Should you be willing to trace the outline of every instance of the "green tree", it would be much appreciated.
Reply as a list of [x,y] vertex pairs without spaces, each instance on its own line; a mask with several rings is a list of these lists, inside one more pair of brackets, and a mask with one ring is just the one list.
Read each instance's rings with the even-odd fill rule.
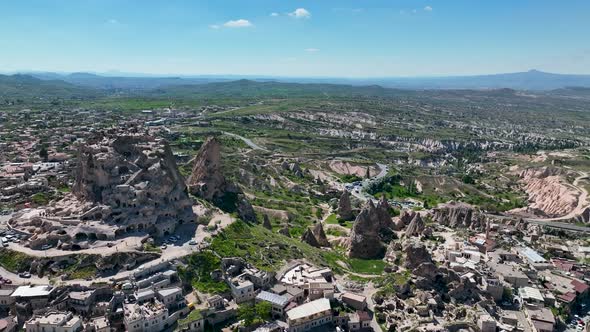
[[261,301],[263,302],[260,302],[255,305],[255,309],[257,317],[258,318],[264,321],[269,321],[272,317],[271,315],[272,307],[271,303],[265,301]]
[[257,318],[257,314],[255,309],[253,305],[249,304],[243,304],[238,307],[238,319],[243,321],[244,326],[251,326]]

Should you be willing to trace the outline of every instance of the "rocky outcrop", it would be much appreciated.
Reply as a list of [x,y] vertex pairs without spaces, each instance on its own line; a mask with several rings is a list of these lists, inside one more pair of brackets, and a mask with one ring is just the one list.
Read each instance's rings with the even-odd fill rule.
[[321,247],[318,241],[309,227],[303,234],[301,238],[302,241],[314,247],[318,247],[317,248]]
[[402,222],[406,225],[409,225],[410,223],[414,218],[417,213],[416,211],[408,210],[403,210],[401,213],[399,218],[401,222]]
[[265,214],[263,217],[263,221],[262,226],[267,229],[270,230],[272,230],[272,226],[269,218],[268,215]]
[[278,232],[278,233],[287,237],[291,237],[290,233],[289,228],[286,224],[285,226],[281,228]]
[[165,140],[127,130],[122,134],[113,129],[112,133],[99,132],[88,137],[86,141],[77,143],[76,165],[73,173],[75,178],[71,193],[41,211],[25,210],[21,215],[13,216],[12,227],[33,234],[27,239],[29,247],[36,249],[47,244],[60,247],[65,250],[74,249],[81,249],[90,245],[97,240],[110,240],[129,232],[138,231],[161,236],[174,232],[179,223],[195,221],[196,217],[192,209],[193,202],[188,195],[183,178],[179,171],[171,150]]
[[565,215],[573,211],[577,206],[580,195],[580,191],[571,186],[564,183],[563,179],[566,175],[562,169],[549,167],[541,168],[529,168],[522,171],[519,175],[525,191],[528,195],[529,206],[524,209],[518,209],[511,212],[525,212],[548,217],[557,217]]
[[389,206],[386,200],[381,200],[376,207],[371,200],[364,209],[359,214],[355,220],[351,233],[350,238],[349,257],[369,259],[379,257],[384,254],[385,246],[383,242],[384,233],[389,232],[393,229],[393,223],[389,213]]
[[341,219],[345,220],[349,220],[353,219],[353,215],[350,197],[349,191],[345,190],[342,194],[339,200],[338,210],[338,214]]
[[414,240],[405,243],[402,250],[405,257],[404,263],[404,267],[411,270],[416,268],[420,265],[424,263],[432,263],[432,258],[430,253],[422,242]]
[[220,144],[216,138],[210,137],[204,142],[196,156],[191,174],[188,179],[187,184],[190,192],[196,196],[212,202],[219,207],[228,212],[237,212],[240,219],[251,222],[256,221],[256,215],[253,208],[247,199],[239,186],[228,181],[223,174],[221,160],[221,148]]
[[330,244],[324,231],[322,223],[318,223],[313,227],[312,232],[315,237],[320,245],[320,246],[324,247],[328,247],[331,245]]
[[452,202],[440,207],[433,209],[433,213],[432,220],[436,223],[455,228],[484,229],[486,224],[485,217],[481,213],[472,206],[464,203],[456,202]]
[[330,247],[330,244],[324,231],[323,227],[321,223],[317,223],[313,228],[308,228],[302,236],[302,241],[303,241],[315,247]]
[[576,222],[585,223],[590,223],[590,207],[588,207],[584,209],[580,215],[578,215],[575,219]]
[[415,213],[415,214],[412,220],[408,226],[406,230],[406,236],[410,237],[413,236],[421,236],[423,232],[425,229],[425,223],[419,213]]
[[223,196],[227,185],[226,179],[222,173],[221,154],[221,147],[219,141],[214,137],[209,137],[202,145],[195,158],[191,174],[187,180],[187,184],[193,194],[204,199],[209,200]]

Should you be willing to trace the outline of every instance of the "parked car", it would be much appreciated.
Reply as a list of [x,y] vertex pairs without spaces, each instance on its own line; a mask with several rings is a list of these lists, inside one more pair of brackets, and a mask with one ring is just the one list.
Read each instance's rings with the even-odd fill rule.
[[196,245],[197,244],[195,240],[190,240],[189,243],[189,245]]
[[31,278],[31,274],[28,272],[21,272],[23,273],[19,273],[19,277],[24,278]]

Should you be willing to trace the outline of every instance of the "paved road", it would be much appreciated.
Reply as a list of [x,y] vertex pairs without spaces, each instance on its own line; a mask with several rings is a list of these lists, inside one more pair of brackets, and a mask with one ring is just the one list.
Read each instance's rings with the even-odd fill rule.
[[251,140],[242,136],[233,133],[227,132],[223,132],[223,134],[237,138],[241,140],[246,144],[253,149],[258,150],[264,151],[268,151],[267,149],[255,143]]
[[[370,179],[366,179],[362,181],[360,186],[355,186],[350,192],[352,195],[362,201],[367,201],[370,199],[376,201],[374,197],[365,192],[366,190],[371,183],[373,183],[386,176],[388,171],[388,167],[384,164],[376,163],[379,168],[380,168],[380,172],[374,177]],[[350,182],[344,185],[352,185]]]
[[[563,229],[572,231],[585,232],[590,233],[590,227],[575,225],[577,224],[555,221],[546,221],[541,219],[526,218],[522,218],[523,220],[524,221],[554,228]],[[515,216],[503,215],[489,214],[485,214],[492,218],[500,219],[505,220],[518,220],[522,217]]]

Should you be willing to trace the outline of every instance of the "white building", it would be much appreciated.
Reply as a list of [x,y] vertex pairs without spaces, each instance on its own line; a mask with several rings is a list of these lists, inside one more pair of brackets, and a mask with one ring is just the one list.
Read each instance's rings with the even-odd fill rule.
[[332,323],[332,315],[330,301],[325,298],[321,298],[302,305],[287,311],[287,316],[288,332],[304,332],[317,327]]
[[37,316],[38,315],[33,316],[30,320],[25,323],[26,332],[73,332],[82,331],[83,328],[81,319],[71,313],[53,312],[49,312],[45,314]]
[[124,322],[127,332],[157,332],[162,331],[168,327],[168,310],[163,304],[156,301],[155,303],[133,304],[127,304],[124,308]]
[[236,303],[241,303],[249,301],[254,300],[256,295],[254,285],[251,281],[238,278],[233,278],[229,284],[231,289],[232,295]]

